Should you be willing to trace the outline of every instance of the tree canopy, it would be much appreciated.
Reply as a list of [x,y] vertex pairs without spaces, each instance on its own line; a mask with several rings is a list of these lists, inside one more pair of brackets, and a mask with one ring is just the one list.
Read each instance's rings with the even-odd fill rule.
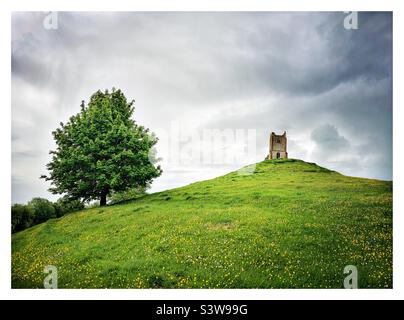
[[146,128],[136,123],[132,118],[134,110],[133,101],[128,102],[124,94],[119,90],[112,89],[112,92],[103,92],[99,90],[92,95],[87,105],[82,100],[81,111],[77,114],[72,116],[67,123],[60,123],[60,127],[52,133],[57,146],[56,150],[50,152],[52,160],[46,165],[50,175],[44,175],[40,177],[51,181],[51,192],[57,194],[65,194],[68,198],[86,201],[100,199],[100,205],[105,205],[108,196],[115,192],[121,192],[132,188],[145,187],[163,172],[160,167],[154,165],[152,148],[157,142],[157,138]]

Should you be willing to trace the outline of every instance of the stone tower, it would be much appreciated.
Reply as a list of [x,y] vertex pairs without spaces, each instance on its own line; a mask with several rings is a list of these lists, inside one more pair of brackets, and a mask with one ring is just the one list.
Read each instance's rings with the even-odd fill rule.
[[287,142],[286,131],[281,135],[277,135],[273,132],[271,133],[269,141],[269,154],[266,159],[286,159],[288,158],[287,147]]

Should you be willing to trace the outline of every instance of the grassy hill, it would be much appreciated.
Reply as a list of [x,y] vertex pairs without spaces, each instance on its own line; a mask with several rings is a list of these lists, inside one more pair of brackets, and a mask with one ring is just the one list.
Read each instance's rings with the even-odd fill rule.
[[85,210],[53,220],[12,235],[12,287],[43,288],[44,265],[55,265],[58,269],[58,288],[314,288],[343,288],[343,268],[347,265],[356,265],[359,273],[359,287],[392,287],[392,182],[348,177],[306,162],[291,160],[269,160],[258,163],[252,174],[244,175],[234,172],[214,179],[191,184],[185,187],[148,195],[128,203]]

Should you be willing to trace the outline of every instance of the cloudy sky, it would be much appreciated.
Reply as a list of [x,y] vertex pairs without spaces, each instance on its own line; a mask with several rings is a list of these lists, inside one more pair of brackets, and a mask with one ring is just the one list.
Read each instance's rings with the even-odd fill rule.
[[[47,191],[49,184],[39,179],[49,159],[48,151],[54,148],[51,131],[78,111],[81,100],[88,101],[89,96],[98,89],[121,88],[129,99],[136,99],[134,119],[158,134],[161,138],[156,150],[162,155],[163,175],[156,180],[151,191],[163,190],[214,177],[263,159],[268,152],[268,137],[271,131],[279,133],[287,131],[289,157],[313,162],[348,175],[392,180],[392,17],[390,13],[359,13],[358,29],[344,29],[345,13],[304,13],[58,13],[56,29],[44,28],[45,13],[13,13],[12,21],[12,202],[25,202],[36,196],[57,199]],[[181,132],[190,132],[189,137],[201,134],[205,129],[231,132],[253,130],[255,134],[255,151],[237,162],[217,164],[194,161],[189,163],[174,161],[163,150],[177,125]],[[202,152],[209,147],[204,141],[190,140],[193,148]],[[221,145],[221,150],[234,148],[230,140]]]

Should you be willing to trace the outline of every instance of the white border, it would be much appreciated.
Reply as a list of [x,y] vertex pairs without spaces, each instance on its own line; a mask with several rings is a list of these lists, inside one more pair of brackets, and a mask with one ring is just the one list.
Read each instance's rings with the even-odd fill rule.
[[[275,1],[252,0],[246,1],[237,0],[227,1],[207,0],[195,2],[185,0],[117,1],[100,0],[96,1],[68,0],[64,1],[39,0],[35,1],[23,0],[9,1],[1,1],[0,23],[2,36],[1,53],[1,86],[6,94],[2,98],[3,106],[0,122],[2,155],[0,188],[1,192],[0,239],[0,298],[5,299],[159,299],[167,300],[184,299],[243,299],[247,300],[270,299],[398,299],[404,299],[404,261],[403,250],[404,242],[403,189],[404,172],[399,161],[404,156],[401,139],[404,139],[404,127],[399,120],[404,119],[402,110],[403,100],[403,77],[397,70],[404,70],[400,58],[404,56],[402,39],[404,18],[401,2],[390,0],[381,1],[362,0],[353,1],[342,0],[332,3],[320,0],[298,1],[289,0]],[[11,83],[10,79],[11,69],[10,63],[11,41],[11,11],[48,11],[50,10],[73,11],[344,11],[348,10],[361,11],[393,11],[393,95],[393,114],[394,186],[393,219],[394,229],[393,242],[394,246],[393,289],[363,289],[359,290],[327,289],[217,289],[210,290],[204,289],[88,289],[84,290],[74,289],[45,290],[23,289],[11,289],[11,243],[9,211],[11,195],[10,184],[11,160]]]

